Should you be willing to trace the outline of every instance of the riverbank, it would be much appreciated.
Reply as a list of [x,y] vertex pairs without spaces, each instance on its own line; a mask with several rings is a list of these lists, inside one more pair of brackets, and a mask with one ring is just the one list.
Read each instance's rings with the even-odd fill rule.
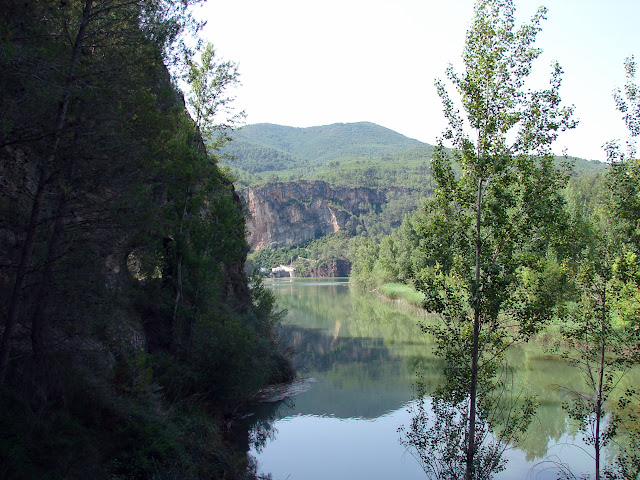
[[[410,285],[398,283],[386,283],[371,291],[380,298],[393,304],[402,310],[406,310],[418,313],[427,314],[423,307],[424,294],[418,291]],[[560,328],[567,323],[556,318],[539,332],[530,339],[550,348],[566,344]]]
[[422,310],[423,309],[422,305],[425,297],[423,293],[419,292],[409,285],[398,283],[388,283],[381,285],[378,291],[387,299],[404,303],[408,306],[414,307]]

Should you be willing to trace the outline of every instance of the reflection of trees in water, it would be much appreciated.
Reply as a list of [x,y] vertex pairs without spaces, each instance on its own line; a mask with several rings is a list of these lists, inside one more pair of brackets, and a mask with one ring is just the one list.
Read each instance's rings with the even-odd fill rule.
[[538,402],[539,406],[536,415],[533,419],[526,434],[517,447],[521,450],[525,452],[525,457],[527,461],[533,461],[543,459],[547,454],[547,449],[548,445],[557,444],[567,431],[568,426],[565,416],[562,412],[558,400],[550,401],[548,400],[544,402]]
[[259,454],[269,440],[273,440],[277,434],[277,430],[274,425],[276,420],[280,419],[289,411],[293,408],[294,404],[290,397],[286,399],[276,402],[262,404],[255,410],[249,432],[249,445],[253,447]]
[[289,413],[295,405],[290,397],[285,399],[275,402],[265,402],[255,405],[250,405],[248,413],[238,415],[239,419],[235,422],[233,430],[229,435],[233,443],[239,451],[248,453],[252,447],[260,454],[265,445],[276,437],[277,431],[275,427],[275,422]]
[[294,282],[286,286],[279,286],[273,289],[279,306],[288,310],[287,320],[298,325],[302,325],[312,328],[331,328],[334,320],[348,317],[351,309],[349,291],[347,285],[303,285]]
[[339,418],[373,418],[398,409],[411,399],[413,391],[409,377],[414,372],[407,370],[402,356],[397,355],[380,339],[340,337],[331,332],[292,326],[284,327],[282,336],[293,346],[296,353],[296,367],[299,372],[319,378],[319,382],[313,385],[311,391],[294,398],[296,405],[296,414],[330,415]]
[[[426,315],[400,310],[393,304],[374,298],[351,293],[346,286],[300,286],[292,281],[291,286],[274,288],[280,306],[289,310],[289,324],[282,332],[283,340],[297,351],[297,368],[304,372],[320,372],[325,381],[313,386],[313,392],[293,398],[291,403],[297,402],[296,412],[328,412],[342,418],[353,415],[357,408],[358,415],[370,418],[403,402],[402,398],[412,399],[412,383],[419,377],[427,394],[431,395],[437,386],[443,383],[443,361],[432,353],[431,339],[421,333],[418,321],[429,321]],[[523,348],[514,348],[507,354],[507,362],[513,373],[514,390],[537,394],[539,410],[524,438],[516,447],[525,452],[527,461],[545,458],[548,444],[554,445],[576,429],[567,421],[561,406],[564,397],[560,385],[580,391],[582,379],[559,359],[550,355],[546,346],[532,343]],[[637,385],[637,377],[629,376],[627,386]]]
[[336,366],[354,363],[369,363],[378,364],[399,361],[399,357],[392,354],[381,339],[340,337],[323,331],[294,326],[287,326],[282,328],[280,335],[284,344],[294,349],[295,358],[294,365],[297,369],[312,369],[319,372],[325,372]]
[[[525,453],[526,460],[531,462],[544,459],[549,455],[554,453],[554,449],[547,451],[547,447],[557,445],[565,450],[569,448],[581,448],[577,443],[575,447],[559,444],[569,438],[570,442],[577,441],[577,426],[568,420],[561,406],[566,397],[566,385],[580,392],[584,384],[582,379],[560,359],[548,354],[548,349],[543,345],[530,344],[523,348],[515,348],[506,356],[512,377],[513,389],[535,395],[539,407],[528,429],[518,442],[510,444]],[[431,397],[438,386],[444,383],[442,359],[408,355],[404,359],[407,371],[415,371],[420,379],[422,391],[427,395],[428,403],[424,406],[427,410],[423,419],[425,423],[422,427],[427,428],[427,419],[430,427],[436,416],[431,410]],[[609,450],[609,462],[614,458],[617,446],[613,445]],[[451,418],[451,413],[443,409],[444,419]],[[629,386],[638,379],[632,375],[629,380]],[[439,431],[445,431],[445,423],[441,423]],[[491,427],[500,429],[498,421]],[[453,429],[455,425],[448,425]]]
[[[458,376],[446,376],[433,391],[429,391],[423,381],[419,384],[417,401],[412,405],[412,418],[410,424],[401,428],[402,435],[401,442],[416,458],[428,477],[435,480],[455,480],[466,478],[468,469],[467,460],[469,412],[470,398],[465,389],[461,388]],[[505,452],[522,438],[535,412],[535,405],[532,398],[515,388],[513,371],[506,366],[489,379],[485,376],[479,378],[474,437],[474,450],[472,470],[472,478],[479,480],[488,480],[506,468]],[[445,375],[453,370],[443,361]]]
[[292,283],[291,289],[274,288],[279,306],[288,310],[287,323],[309,328],[322,329],[336,333],[336,325],[340,324],[337,334],[343,337],[381,339],[390,347],[402,354],[398,347],[406,347],[413,346],[423,354],[430,355],[431,348],[430,338],[422,334],[418,323],[428,317],[419,312],[399,311],[394,305],[379,299],[352,293],[345,287],[338,287],[334,294],[328,291],[329,287],[324,286],[313,288],[306,287],[294,288]]
[[444,378],[444,369],[445,363],[442,358],[436,357],[410,356],[405,358],[405,366],[407,371],[415,375],[416,382],[419,382],[419,388],[427,395],[431,395],[439,385],[443,384]]
[[538,409],[526,433],[518,443],[517,448],[525,452],[525,458],[529,461],[542,460],[547,454],[547,446],[556,444],[561,441],[564,435],[573,433],[572,429],[561,406],[566,397],[566,389],[559,386],[568,386],[579,391],[584,384],[580,377],[559,358],[549,354],[549,348],[539,344],[531,343],[523,347],[513,348],[507,356],[507,362],[513,374],[514,389],[536,395]]

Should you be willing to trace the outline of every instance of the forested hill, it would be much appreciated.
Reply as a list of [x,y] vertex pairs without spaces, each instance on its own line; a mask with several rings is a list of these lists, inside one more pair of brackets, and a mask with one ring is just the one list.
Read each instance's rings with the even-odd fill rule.
[[298,128],[265,123],[249,125],[233,134],[234,141],[224,151],[237,158],[230,164],[234,167],[249,172],[281,171],[309,166],[320,166],[334,159],[351,157],[364,158],[393,154],[424,145],[423,143],[405,136],[387,128],[369,122],[339,123],[330,125]]
[[[431,179],[428,167],[434,147],[371,122],[358,122],[299,128],[266,123],[248,125],[231,134],[233,140],[223,150],[223,164],[229,166],[238,180],[237,184],[240,188],[276,181],[319,180],[342,185],[352,186],[414,188],[422,191],[428,190]],[[600,162],[571,157],[575,175],[604,171],[606,165]]]

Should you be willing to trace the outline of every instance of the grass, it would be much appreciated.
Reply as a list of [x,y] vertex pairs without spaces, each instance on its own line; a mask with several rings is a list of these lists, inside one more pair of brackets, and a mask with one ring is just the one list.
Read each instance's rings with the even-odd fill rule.
[[422,303],[424,299],[424,294],[416,290],[411,286],[399,283],[388,283],[380,286],[380,291],[388,298],[393,300],[402,299],[406,300],[410,304],[417,307],[422,307]]

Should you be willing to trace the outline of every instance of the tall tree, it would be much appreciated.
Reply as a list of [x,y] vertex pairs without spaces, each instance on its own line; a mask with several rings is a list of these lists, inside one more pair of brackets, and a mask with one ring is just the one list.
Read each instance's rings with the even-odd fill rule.
[[[454,428],[434,429],[422,434],[412,427],[406,443],[420,452],[429,446],[426,437],[445,432],[454,440],[454,454],[434,450],[429,458],[446,462],[464,458],[464,468],[451,474],[451,479],[461,472],[467,480],[490,477],[503,466],[497,457],[502,450],[488,447],[483,436],[500,421],[491,418],[489,410],[499,408],[497,399],[505,389],[496,380],[505,351],[512,343],[525,340],[538,330],[551,315],[554,295],[545,288],[544,259],[549,247],[562,231],[563,201],[559,191],[565,180],[565,173],[555,167],[551,147],[560,132],[576,125],[572,118],[573,108],[562,106],[559,94],[562,69],[554,64],[548,89],[532,91],[524,87],[533,62],[542,52],[533,45],[547,10],[541,7],[529,23],[517,28],[515,24],[515,8],[512,0],[478,0],[474,20],[468,32],[463,56],[464,72],[458,73],[449,65],[446,74],[462,104],[462,114],[441,80],[436,85],[449,126],[432,157],[432,171],[438,187],[428,206],[430,221],[424,225],[425,254],[432,264],[418,275],[417,286],[426,294],[425,308],[441,315],[442,323],[430,328],[438,340],[437,352],[447,360],[447,383],[439,389],[435,400],[442,402],[439,410],[460,423]],[[505,410],[502,438],[509,440],[526,425],[532,409],[527,405],[518,418],[509,417],[510,409]],[[445,148],[445,141],[452,142],[452,154]],[[456,175],[455,163],[461,171]]]
[[[620,428],[625,423],[621,412],[616,412],[613,399],[620,395],[625,396],[620,386],[624,377],[638,361],[637,333],[630,326],[634,323],[625,312],[629,302],[638,301],[628,294],[628,287],[619,275],[621,270],[638,275],[640,269],[635,257],[626,255],[619,242],[621,238],[613,235],[615,229],[610,228],[615,219],[608,211],[601,211],[592,215],[590,243],[578,257],[576,281],[579,298],[575,305],[568,309],[566,323],[563,327],[564,347],[571,346],[571,350],[563,350],[563,356],[580,371],[585,381],[586,391],[571,391],[571,398],[563,405],[570,417],[578,422],[578,428],[586,444],[591,446],[596,480],[603,478],[637,478],[638,466],[632,476],[617,476],[612,467],[604,465],[603,450],[616,436]],[[566,479],[576,478],[574,473],[563,467],[562,471]],[[621,457],[629,457],[621,452]],[[627,392],[627,397],[634,395]]]
[[625,62],[625,67],[627,80],[623,90],[618,90],[613,94],[618,109],[622,114],[630,134],[627,144],[627,152],[623,152],[615,141],[608,142],[605,147],[610,165],[609,183],[611,195],[611,200],[609,207],[621,223],[619,232],[626,243],[636,251],[640,253],[640,162],[636,154],[636,140],[640,133],[640,87],[636,79],[636,63],[634,57],[629,57]]
[[[182,327],[178,317],[186,280],[185,257],[197,262],[210,262],[209,269],[214,271],[222,253],[227,250],[223,246],[225,235],[227,241],[238,241],[233,224],[242,223],[242,219],[237,217],[237,207],[234,203],[231,182],[219,173],[217,151],[230,139],[229,134],[245,117],[244,112],[236,112],[231,105],[234,99],[229,91],[239,83],[239,72],[235,63],[217,58],[213,44],[207,43],[200,48],[199,55],[185,59],[183,79],[187,87],[185,94],[186,105],[192,118],[184,126],[191,133],[185,145],[188,151],[165,166],[171,183],[168,193],[168,214],[174,218],[173,225],[177,225],[177,230],[166,233],[174,240],[170,246],[172,252],[174,293],[172,319],[176,335],[175,341],[179,342],[182,335],[178,333]],[[230,223],[228,230],[222,228],[222,223]],[[239,250],[245,249],[238,244]]]
[[238,66],[234,62],[221,60],[217,57],[214,46],[210,43],[206,43],[199,52],[200,62],[194,57],[186,59],[185,64],[187,69],[184,78],[188,86],[186,93],[186,103],[192,117],[208,146],[212,150],[216,150],[223,146],[229,139],[228,134],[242,122],[246,116],[244,111],[236,112],[232,105],[234,98],[229,91],[239,84],[239,77]]

